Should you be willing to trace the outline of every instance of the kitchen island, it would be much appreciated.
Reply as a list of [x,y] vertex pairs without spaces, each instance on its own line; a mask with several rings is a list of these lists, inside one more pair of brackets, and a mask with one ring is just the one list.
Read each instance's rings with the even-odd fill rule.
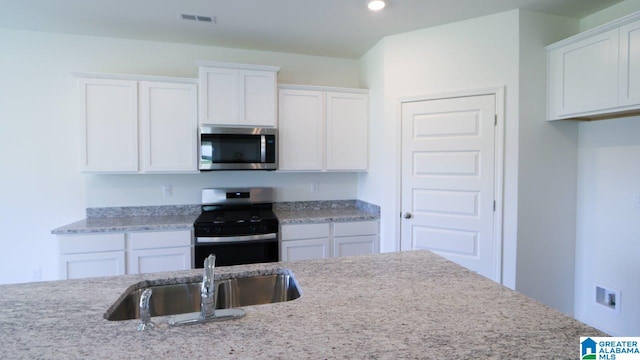
[[156,328],[141,333],[136,330],[139,320],[107,321],[104,317],[106,312],[127,289],[165,281],[193,280],[201,275],[201,270],[133,275],[0,286],[0,356],[7,359],[22,358],[70,359],[75,358],[119,359],[126,358],[184,359],[199,358],[226,359],[328,359],[489,358],[504,359],[527,358],[574,358],[579,357],[579,336],[607,336],[603,333],[427,251],[409,252],[284,263],[259,264],[216,268],[216,279],[239,273],[259,274],[276,269],[288,269],[295,275],[303,295],[294,301],[245,307],[247,317],[237,320],[170,328],[166,323],[169,317],[153,317]]

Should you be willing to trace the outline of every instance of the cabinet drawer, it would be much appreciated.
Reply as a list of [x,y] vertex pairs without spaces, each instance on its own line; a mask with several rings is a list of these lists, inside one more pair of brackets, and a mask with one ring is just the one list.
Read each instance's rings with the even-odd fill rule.
[[334,223],[334,236],[337,237],[349,236],[368,235],[373,235],[378,234],[378,221],[356,221],[354,222],[350,222]]
[[283,241],[292,240],[306,239],[319,238],[324,238],[329,237],[329,223],[322,223],[318,224],[305,224],[283,225],[281,227],[281,238]]
[[129,233],[129,245],[132,250],[176,247],[191,246],[192,243],[190,230],[182,230],[178,231],[143,232],[133,233]]
[[108,234],[84,235],[67,235],[59,236],[60,254],[71,254],[97,252],[120,251],[125,251],[125,233],[110,233]]

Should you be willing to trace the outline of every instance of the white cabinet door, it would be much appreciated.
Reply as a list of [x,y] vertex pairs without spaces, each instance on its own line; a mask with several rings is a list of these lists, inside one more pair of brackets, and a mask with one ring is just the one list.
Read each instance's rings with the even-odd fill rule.
[[342,171],[366,171],[368,166],[368,96],[364,94],[332,92],[327,92],[326,98],[326,169]]
[[271,71],[252,71],[244,70],[239,72],[240,85],[239,90],[240,90],[239,103],[241,107],[238,125],[264,127],[276,127],[277,121],[276,105],[277,99],[276,94],[276,73]]
[[341,222],[333,224],[333,251],[334,257],[351,256],[369,254],[374,254],[379,252],[379,221],[355,221],[353,222]]
[[374,254],[378,252],[377,250],[378,236],[376,235],[368,235],[364,236],[338,237],[333,239],[333,251],[334,257],[353,256],[357,255]]
[[192,263],[192,234],[191,230],[179,230],[175,231],[159,231],[128,233],[127,273],[131,274],[191,269]]
[[331,250],[329,238],[323,238],[319,239],[310,239],[298,240],[282,241],[281,246],[281,261],[292,261],[316,259],[321,259],[330,258],[331,256],[330,250]]
[[74,279],[92,277],[97,277],[123,275],[125,274],[125,251],[119,251],[117,252],[106,252],[60,255],[60,274],[62,279]]
[[199,71],[200,91],[200,123],[205,124],[217,124],[236,125],[240,123],[239,104],[239,72],[233,69],[201,67]]
[[138,106],[137,81],[125,80],[97,79],[84,78],[79,80],[81,105],[81,170],[85,172],[138,172]]
[[277,74],[279,67],[253,65],[212,63],[201,62],[199,66],[200,96],[200,123],[209,125],[236,126],[276,127],[277,114],[276,109],[277,94],[276,90]]
[[280,89],[279,94],[279,161],[278,170],[289,171],[319,171],[323,170],[324,132],[324,92],[308,90]]
[[147,172],[197,172],[197,88],[196,84],[190,84],[163,82],[148,82],[140,82],[140,95],[142,139],[142,171]]
[[618,28],[550,51],[548,55],[549,76],[548,83],[549,119],[553,120],[601,110],[617,106],[618,80]]
[[191,262],[192,254],[191,247],[178,247],[176,248],[146,249],[140,250],[129,250],[128,255],[127,273],[132,274],[149,273],[153,272],[172,271],[186,270],[191,268]]
[[619,102],[619,106],[627,106],[640,104],[640,66],[637,64],[640,64],[640,21],[636,21],[620,28],[619,32],[620,60],[620,79]]

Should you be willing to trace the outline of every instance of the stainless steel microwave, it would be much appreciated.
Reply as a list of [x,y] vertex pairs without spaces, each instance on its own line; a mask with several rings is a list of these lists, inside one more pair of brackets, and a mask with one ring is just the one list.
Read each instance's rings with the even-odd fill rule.
[[270,128],[236,128],[208,126],[200,126],[199,168],[201,171],[224,170],[277,170],[277,130]]

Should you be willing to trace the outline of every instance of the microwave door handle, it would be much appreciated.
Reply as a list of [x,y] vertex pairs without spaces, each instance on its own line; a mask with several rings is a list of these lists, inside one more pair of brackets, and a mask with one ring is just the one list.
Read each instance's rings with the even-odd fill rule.
[[261,163],[266,163],[266,137],[265,135],[261,135]]

